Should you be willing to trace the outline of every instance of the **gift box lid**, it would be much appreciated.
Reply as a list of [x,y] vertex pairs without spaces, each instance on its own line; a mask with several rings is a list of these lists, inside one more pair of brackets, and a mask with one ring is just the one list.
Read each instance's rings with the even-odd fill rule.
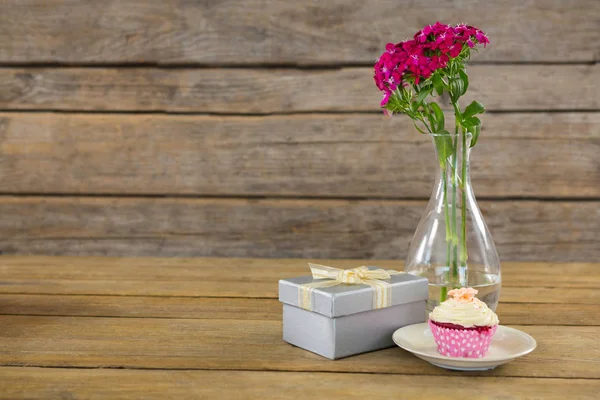
[[[344,316],[372,310],[377,308],[374,301],[376,288],[365,284],[341,284],[331,287],[315,288],[309,292],[310,300],[310,311],[332,318]],[[428,296],[428,279],[405,273],[390,275],[390,278],[385,280],[389,289],[386,307],[426,300]],[[279,302],[302,308],[301,301],[301,295],[302,285],[319,281],[310,276],[304,276],[279,280]],[[377,270],[379,267],[369,266],[369,270]]]

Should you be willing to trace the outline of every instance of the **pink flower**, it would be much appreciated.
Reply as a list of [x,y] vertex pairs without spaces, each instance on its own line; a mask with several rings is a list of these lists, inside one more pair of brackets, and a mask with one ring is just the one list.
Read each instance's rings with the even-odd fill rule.
[[454,44],[448,47],[449,56],[452,58],[454,58],[458,56],[461,53],[462,49],[462,45],[457,43]]
[[449,29],[449,26],[441,23],[438,20],[432,27],[432,31],[437,34],[445,31]]
[[422,31],[417,32],[417,34],[415,34],[414,39],[419,43],[425,43],[427,39],[427,34],[426,34],[423,29]]
[[424,27],[422,31],[425,35],[429,35],[429,34],[433,33],[433,29],[432,25],[427,25],[429,26]]
[[391,95],[398,88],[420,83],[423,79],[428,79],[436,70],[446,68],[449,61],[460,56],[464,49],[471,49],[480,44],[485,46],[489,43],[489,39],[482,31],[475,27],[463,24],[452,26],[436,22],[435,24],[426,26],[414,35],[413,39],[400,42],[395,44],[391,43],[386,44],[386,50],[376,62],[374,66],[374,80],[378,89],[385,92],[381,103],[382,107],[388,102]]
[[412,54],[419,53],[420,45],[413,40],[408,40],[406,41],[400,43],[400,44],[403,50],[410,54]]
[[382,107],[386,105],[388,103],[391,92],[389,91],[385,91],[383,98],[380,104]]
[[490,43],[489,42],[489,40],[487,37],[482,31],[478,30],[477,31],[475,34],[475,37],[479,43],[483,43],[485,49],[486,44]]

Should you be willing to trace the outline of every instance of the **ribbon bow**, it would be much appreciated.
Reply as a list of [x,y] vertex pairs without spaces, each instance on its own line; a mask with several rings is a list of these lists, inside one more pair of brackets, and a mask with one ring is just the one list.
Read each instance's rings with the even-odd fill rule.
[[391,306],[391,287],[390,283],[383,281],[390,279],[391,275],[402,274],[403,272],[381,269],[371,270],[367,267],[363,266],[352,269],[344,270],[327,266],[309,263],[314,281],[306,284],[300,285],[299,290],[299,306],[304,309],[312,311],[312,292],[317,288],[333,287],[342,284],[364,284],[373,288],[373,309],[385,308]]

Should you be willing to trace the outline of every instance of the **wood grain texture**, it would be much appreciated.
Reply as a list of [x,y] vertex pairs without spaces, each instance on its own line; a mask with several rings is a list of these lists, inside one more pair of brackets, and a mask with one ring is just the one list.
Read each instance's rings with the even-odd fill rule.
[[[61,316],[86,317],[156,318],[183,319],[223,319],[246,320],[269,320],[280,321],[282,306],[277,299],[219,298],[152,297],[145,296],[41,295],[0,294],[0,315]],[[600,306],[588,304],[564,304],[500,303],[497,312],[503,324],[581,326],[600,326]],[[502,301],[506,297],[503,292]]]
[[[282,327],[280,321],[248,320],[198,319],[94,318],[39,316],[0,316],[0,365],[13,366],[92,367],[131,368],[280,370],[291,371],[352,372],[443,375],[445,371],[431,365],[396,347],[332,362],[319,356],[282,342]],[[536,338],[538,346],[535,352],[494,370],[472,375],[528,377],[583,378],[600,379],[600,348],[596,345],[598,327],[534,326],[516,326]]]
[[[503,324],[531,325],[596,326],[600,326],[600,308],[596,305],[571,304],[559,303],[551,305],[530,303],[526,304],[520,303],[503,303],[501,302],[496,311],[500,317]],[[501,297],[504,298],[504,292]]]
[[[249,117],[130,115],[93,115],[38,113],[0,113],[0,190],[5,193],[163,194],[185,195],[428,198],[433,186],[435,171],[433,147],[428,138],[415,132],[408,118],[388,118],[378,115],[312,115]],[[472,153],[473,184],[478,197],[600,197],[600,113],[514,113],[485,115],[482,139]]]
[[2,367],[0,371],[0,390],[6,398],[17,399],[46,398],[72,398],[101,399],[110,398],[129,399],[200,398],[208,400],[213,399],[272,399],[283,400],[304,398],[311,399],[343,399],[385,398],[391,393],[401,393],[405,399],[445,399],[449,393],[464,398],[496,400],[517,399],[526,400],[574,398],[584,400],[596,399],[600,384],[598,380],[589,380],[545,378],[504,378],[500,377],[478,378],[455,376],[410,376],[339,373],[309,373],[250,371],[193,371],[87,370]]
[[427,24],[437,21],[457,22],[469,14],[469,23],[486,30],[493,43],[478,59],[497,61],[597,61],[600,57],[597,43],[600,39],[600,7],[595,0],[576,0],[568,2],[535,0],[526,2],[506,0],[496,2],[455,0],[442,3],[432,0],[421,1],[417,4],[376,0],[368,3],[344,0],[304,3],[281,0],[240,0],[223,2],[122,0],[110,0],[98,4],[83,0],[60,1],[8,0],[3,2],[0,28],[3,32],[0,60],[6,62],[122,63],[127,62],[176,63],[279,64],[283,63],[318,64],[371,63],[381,53],[385,42],[403,40]]
[[[0,277],[11,277],[15,280],[0,280],[0,356],[0,398],[182,398],[190,396],[202,398],[315,398],[315,386],[324,398],[383,395],[400,390],[409,397],[440,398],[451,391],[456,395],[495,399],[562,398],[594,398],[600,386],[600,349],[596,344],[600,317],[596,299],[584,295],[599,292],[600,274],[597,264],[505,263],[503,269],[505,280],[501,302],[498,311],[504,324],[523,322],[516,327],[534,336],[539,344],[535,352],[493,371],[452,374],[430,365],[396,347],[332,362],[281,341],[281,308],[276,298],[276,281],[281,275],[306,273],[305,260],[296,259],[152,258],[58,257],[23,257],[1,256]],[[69,295],[9,294],[16,282],[28,291],[65,290]],[[344,268],[356,266],[361,260],[314,260]],[[401,261],[377,260],[375,264],[387,268],[401,268]],[[587,301],[578,306],[573,295],[576,291]],[[164,297],[163,287],[170,287],[172,297]],[[237,298],[259,293],[266,298]],[[98,295],[82,295],[82,288]],[[537,304],[545,297],[553,304]],[[563,278],[567,269],[572,279]]]
[[[277,298],[277,283],[279,279],[308,274],[307,259],[191,258],[151,258],[8,256],[0,257],[0,270],[3,278],[0,282],[0,294],[20,294],[152,296]],[[503,274],[502,301],[512,303],[545,303],[596,304],[600,299],[600,269],[596,263],[570,263],[566,264],[505,262],[502,266]],[[403,262],[396,260],[313,260],[314,262],[346,269],[367,263],[389,269],[403,270]],[[565,279],[565,271],[569,271],[570,279]]]
[[[276,299],[222,298],[212,298],[200,297],[196,298],[176,297],[133,296],[47,295],[36,295],[0,294],[0,314],[7,315],[33,315],[95,317],[146,318],[207,319],[264,320],[274,320],[278,321],[282,319],[282,304]],[[590,324],[595,321],[600,325],[600,317],[597,322],[593,312]],[[560,319],[565,323],[569,319]]]
[[[272,69],[216,68],[194,69],[130,68],[122,69],[104,68],[0,68],[0,109],[25,110],[149,111],[160,112],[242,113],[259,114],[322,111],[378,111],[381,97],[372,80],[372,67],[331,69]],[[600,81],[600,65],[473,65],[469,67],[470,89],[465,101],[475,98],[487,106],[488,110],[502,111],[551,110],[599,110],[600,104],[596,82]]]
[[[425,201],[276,200],[135,198],[101,197],[19,197],[7,196],[0,199],[0,250],[10,254],[87,255],[135,256],[139,255],[334,258],[404,258],[409,244],[425,206]],[[597,202],[558,201],[554,202],[526,201],[480,201],[479,203],[493,236],[502,260],[583,261],[597,259],[599,255],[600,208]]]

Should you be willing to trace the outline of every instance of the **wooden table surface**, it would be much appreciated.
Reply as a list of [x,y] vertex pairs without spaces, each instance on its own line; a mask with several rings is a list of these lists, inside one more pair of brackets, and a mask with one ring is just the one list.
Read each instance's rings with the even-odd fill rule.
[[[600,264],[504,263],[501,303],[497,310],[502,324],[514,326],[536,337],[539,347],[531,354],[492,371],[474,373],[452,372],[432,366],[397,347],[332,361],[282,342],[281,306],[277,299],[277,282],[279,278],[306,275],[308,268],[305,260],[209,258],[188,259],[72,257],[0,257],[0,398],[22,399],[139,398],[266,399],[336,399],[385,397],[415,399],[461,397],[503,399],[597,399],[600,387]],[[328,265],[349,269],[362,264],[359,260],[319,260]],[[370,265],[402,269],[400,261],[369,261]]]

